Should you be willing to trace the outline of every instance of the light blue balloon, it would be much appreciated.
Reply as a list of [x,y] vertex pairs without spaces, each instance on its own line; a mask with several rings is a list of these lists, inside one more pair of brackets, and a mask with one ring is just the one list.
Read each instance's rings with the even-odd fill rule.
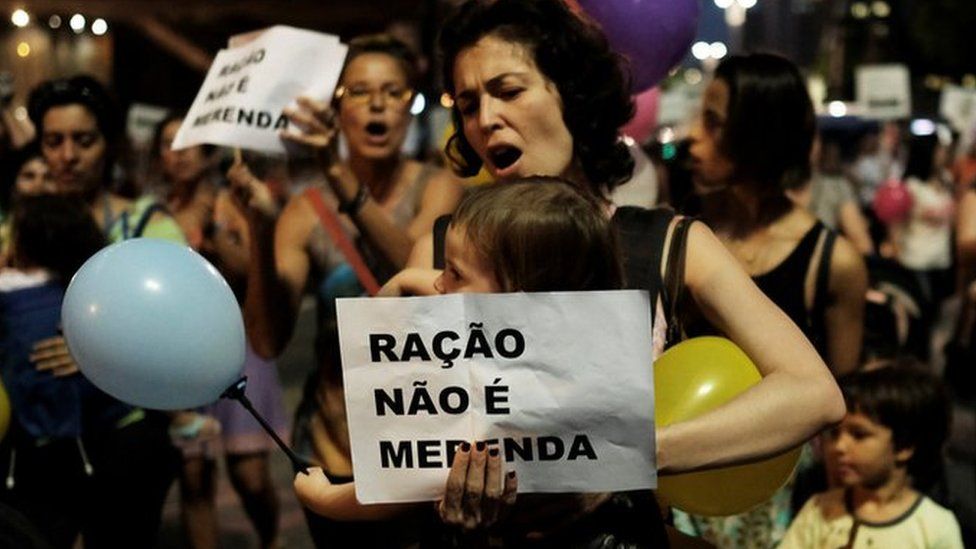
[[125,241],[107,247],[90,258],[78,271],[68,286],[62,308],[62,326],[69,350],[84,375],[101,390],[125,402],[147,408],[176,410],[196,407],[215,402],[224,390],[240,378],[245,358],[245,333],[239,306],[231,289],[219,272],[201,256],[188,247],[163,240],[139,238]]

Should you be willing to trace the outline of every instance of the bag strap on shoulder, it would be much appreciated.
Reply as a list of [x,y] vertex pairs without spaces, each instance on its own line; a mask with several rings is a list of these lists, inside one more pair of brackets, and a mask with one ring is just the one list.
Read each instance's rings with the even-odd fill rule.
[[665,349],[681,340],[683,327],[679,314],[679,307],[683,301],[685,286],[684,281],[688,233],[694,220],[689,217],[682,217],[677,221],[672,236],[668,256],[662,301],[668,323]]
[[364,260],[343,229],[337,215],[326,205],[317,188],[310,187],[305,190],[303,194],[313,208],[323,227],[341,251],[348,262],[353,269],[361,285],[370,296],[375,296],[379,291],[380,287],[375,277],[366,264]]
[[812,310],[815,318],[822,318],[824,312],[828,304],[829,298],[829,279],[832,256],[837,234],[832,230],[825,228],[826,234],[821,250],[815,282],[815,292]]
[[142,236],[149,223],[150,220],[154,214],[158,212],[160,213],[169,214],[168,209],[162,204],[158,202],[153,202],[144,209],[140,215],[136,224],[130,236],[126,238],[138,238]]
[[666,208],[648,209],[630,206],[618,207],[611,221],[618,233],[623,259],[625,279],[625,286],[634,289],[646,289],[650,291],[652,303],[656,302],[662,285],[660,271],[663,249],[668,229],[674,216],[674,212]]

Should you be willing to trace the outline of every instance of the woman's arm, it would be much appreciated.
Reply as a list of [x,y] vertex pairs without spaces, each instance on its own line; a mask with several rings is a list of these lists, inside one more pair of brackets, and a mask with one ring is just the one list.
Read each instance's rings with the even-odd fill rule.
[[960,200],[956,224],[956,248],[959,267],[959,289],[964,290],[976,277],[976,190],[971,189],[965,192]]
[[212,221],[213,229],[207,243],[210,252],[218,258],[222,272],[230,279],[238,280],[247,278],[250,262],[250,244],[248,224],[245,216],[231,198],[229,192],[222,190],[217,195]]
[[269,359],[278,356],[290,340],[297,319],[300,300],[311,267],[307,249],[307,242],[317,221],[313,211],[302,196],[293,197],[278,218],[277,207],[266,185],[251,174],[246,165],[238,161],[228,172],[232,196],[246,216],[248,226],[249,254],[248,280],[244,309],[244,319],[249,341],[258,355]]
[[761,382],[727,404],[698,418],[659,429],[657,434],[658,466],[662,473],[675,473],[752,461],[775,455],[797,445],[843,417],[845,409],[840,392],[830,372],[813,347],[791,320],[760,291],[714,234],[701,223],[694,223],[690,229],[685,277],[686,286],[709,321],[743,349],[756,365],[763,378]]
[[838,214],[838,220],[839,228],[842,233],[851,243],[858,252],[863,255],[870,255],[874,253],[874,245],[869,232],[868,223],[861,211],[856,201],[852,200],[843,203],[840,208]]
[[836,377],[855,371],[860,363],[864,326],[864,311],[868,280],[867,270],[862,257],[846,239],[838,236],[832,254],[828,287],[829,300],[825,312],[825,322],[827,335],[826,348],[828,365]]
[[416,241],[410,253],[405,268],[411,268],[430,269],[434,267],[434,241],[432,232],[428,232]]

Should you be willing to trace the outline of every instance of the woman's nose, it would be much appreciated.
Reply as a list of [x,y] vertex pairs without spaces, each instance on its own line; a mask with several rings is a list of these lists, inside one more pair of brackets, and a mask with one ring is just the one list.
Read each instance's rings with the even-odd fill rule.
[[375,92],[371,92],[369,96],[369,106],[371,111],[381,111],[385,108],[387,99],[385,93],[382,91]]
[[78,158],[78,149],[74,142],[67,138],[60,146],[58,150],[58,155],[66,162],[70,162]]
[[490,97],[486,97],[481,100],[479,108],[479,127],[484,131],[490,131],[501,127],[501,122],[498,113],[498,106],[496,101]]

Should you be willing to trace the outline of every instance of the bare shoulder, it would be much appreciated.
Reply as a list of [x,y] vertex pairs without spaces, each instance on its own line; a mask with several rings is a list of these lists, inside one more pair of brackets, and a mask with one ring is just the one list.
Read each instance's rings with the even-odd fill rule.
[[863,257],[857,249],[845,237],[838,235],[831,256],[830,271],[832,282],[831,286],[838,287],[836,283],[842,284],[866,282],[867,274],[867,268]]
[[430,165],[431,171],[424,194],[444,195],[447,194],[456,195],[460,195],[463,189],[463,185],[458,177],[455,176],[450,170],[443,168]]
[[777,237],[795,243],[799,243],[818,222],[817,218],[804,208],[794,206],[787,214],[771,224],[770,228],[772,233],[777,235]]
[[303,247],[310,235],[312,230],[317,222],[315,211],[304,194],[296,194],[289,199],[281,213],[277,223],[277,235],[285,235],[292,243]]
[[[707,283],[713,274],[722,269],[731,269],[741,271],[741,267],[725,246],[708,226],[704,222],[695,221],[689,226],[688,233],[685,278],[686,284],[693,289]],[[664,251],[665,255],[669,251],[666,246]]]

